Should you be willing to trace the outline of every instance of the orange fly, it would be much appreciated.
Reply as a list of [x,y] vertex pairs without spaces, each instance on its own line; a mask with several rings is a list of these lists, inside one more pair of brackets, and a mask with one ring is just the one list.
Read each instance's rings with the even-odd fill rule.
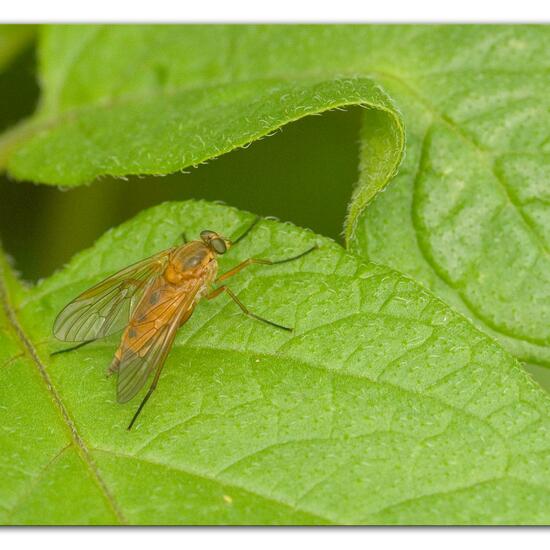
[[213,231],[207,230],[201,232],[200,239],[163,251],[118,272],[84,292],[72,301],[60,312],[55,321],[53,331],[58,340],[81,343],[74,347],[54,352],[56,354],[74,350],[99,339],[123,330],[121,341],[107,375],[117,373],[117,400],[121,403],[129,402],[140,390],[151,373],[155,372],[152,383],[128,426],[130,430],[142,409],[156,387],[166,358],[172,346],[177,331],[191,316],[200,298],[212,299],[225,292],[237,304],[244,314],[282,330],[291,331],[292,329],[259,316],[251,312],[225,284],[214,286],[253,264],[275,265],[288,262],[304,256],[316,248],[316,245],[296,256],[277,261],[250,258],[218,277],[217,255],[221,255],[247,235],[257,222],[258,218],[240,237],[233,242]]

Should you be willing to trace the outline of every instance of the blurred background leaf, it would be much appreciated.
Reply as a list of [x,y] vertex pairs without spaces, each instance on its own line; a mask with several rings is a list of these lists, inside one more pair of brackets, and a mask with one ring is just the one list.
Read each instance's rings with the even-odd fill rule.
[[4,71],[17,56],[32,40],[36,32],[36,27],[31,25],[0,25],[0,71]]
[[37,104],[39,90],[36,81],[36,68],[34,42],[36,34],[36,28],[32,26],[15,25],[11,26],[0,25],[0,132],[17,123],[23,118],[31,115]]

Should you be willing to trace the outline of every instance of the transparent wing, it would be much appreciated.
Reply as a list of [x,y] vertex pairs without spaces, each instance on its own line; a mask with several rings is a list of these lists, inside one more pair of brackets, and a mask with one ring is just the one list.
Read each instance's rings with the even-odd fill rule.
[[[118,370],[117,393],[117,400],[121,403],[127,402],[137,394],[144,384],[150,373],[162,366],[171,348],[178,329],[184,320],[190,317],[193,310],[193,302],[196,292],[190,292],[157,305],[159,316],[155,318],[150,316],[139,325],[133,326],[129,331],[135,333],[135,339],[126,334],[121,347],[120,359],[116,359],[111,370]],[[164,323],[158,326],[160,319],[165,319]]]
[[72,342],[89,341],[104,337],[122,330],[128,322],[133,310],[148,286],[163,270],[166,265],[170,252],[174,249],[169,249],[141,261],[118,272],[84,292],[66,306],[59,314],[54,323],[53,334],[60,340]]

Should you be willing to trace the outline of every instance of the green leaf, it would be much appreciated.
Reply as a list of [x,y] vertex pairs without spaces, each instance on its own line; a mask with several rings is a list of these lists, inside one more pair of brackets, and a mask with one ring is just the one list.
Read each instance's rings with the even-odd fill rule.
[[[405,76],[398,66],[391,68],[395,76],[383,80],[384,86],[400,106],[407,126],[407,154],[399,175],[386,192],[363,214],[351,246],[353,251],[409,274],[464,314],[521,360],[538,365],[550,366],[550,105],[547,91],[550,80],[546,53],[550,51],[550,29],[532,27],[506,28],[457,29],[450,33],[438,28],[429,33],[431,47],[439,52],[438,59],[429,69],[421,64],[422,48],[417,63],[409,61]],[[411,29],[411,48],[415,49],[419,43]]]
[[189,202],[163,204],[106,233],[92,248],[77,255],[65,268],[29,290],[18,285],[4,261],[1,291],[0,371],[2,392],[0,443],[0,509],[3,523],[199,523],[246,524],[397,523],[549,523],[550,519],[550,399],[503,349],[414,282],[386,268],[363,262],[331,241],[290,225],[264,220],[220,261],[222,271],[249,257],[285,258],[318,242],[321,248],[300,260],[277,266],[254,266],[231,279],[231,287],[252,311],[296,328],[292,335],[246,318],[227,297],[200,303],[190,321],[181,328],[157,389],[132,432],[125,429],[139,401],[119,406],[115,401],[115,381],[103,375],[116,347],[116,338],[53,357],[48,354],[64,346],[50,335],[53,317],[70,298],[113,271],[178,242],[182,230],[193,236],[207,226],[230,236],[240,235],[255,217],[222,205]]
[[[13,177],[39,182],[72,186],[82,184],[104,175],[121,176],[132,174],[167,174],[201,163],[270,134],[292,121],[328,110],[353,105],[367,107],[374,126],[373,140],[391,144],[390,148],[377,146],[387,170],[370,183],[375,189],[385,186],[402,157],[404,133],[400,119],[387,95],[369,78],[263,78],[229,83],[211,82],[198,85],[187,74],[190,51],[181,56],[186,27],[72,27],[46,28],[41,47],[43,95],[40,110],[33,119],[14,135],[8,134],[0,148],[0,154]],[[374,190],[360,189],[357,194],[357,201],[364,204],[373,196]],[[144,47],[162,51],[160,58],[150,52],[143,59]]]

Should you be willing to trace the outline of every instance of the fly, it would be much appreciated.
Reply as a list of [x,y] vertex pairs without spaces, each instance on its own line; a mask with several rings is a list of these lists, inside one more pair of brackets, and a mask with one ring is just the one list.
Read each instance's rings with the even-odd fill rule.
[[295,256],[280,260],[249,258],[218,277],[217,257],[224,254],[235,244],[245,237],[258,222],[259,217],[239,238],[232,242],[214,231],[205,230],[200,233],[200,238],[166,250],[121,270],[82,293],[65,307],[56,318],[53,329],[55,337],[63,341],[80,343],[76,346],[55,352],[51,355],[72,351],[122,330],[122,339],[107,374],[117,374],[117,401],[122,404],[132,399],[145,384],[151,373],[155,373],[151,384],[128,426],[129,431],[156,387],[164,364],[173,344],[178,328],[189,320],[198,302],[202,299],[211,300],[225,292],[247,316],[281,330],[292,331],[292,329],[262,317],[249,310],[226,284],[220,284],[252,264],[273,265],[289,262],[300,258],[316,249],[316,245]]

